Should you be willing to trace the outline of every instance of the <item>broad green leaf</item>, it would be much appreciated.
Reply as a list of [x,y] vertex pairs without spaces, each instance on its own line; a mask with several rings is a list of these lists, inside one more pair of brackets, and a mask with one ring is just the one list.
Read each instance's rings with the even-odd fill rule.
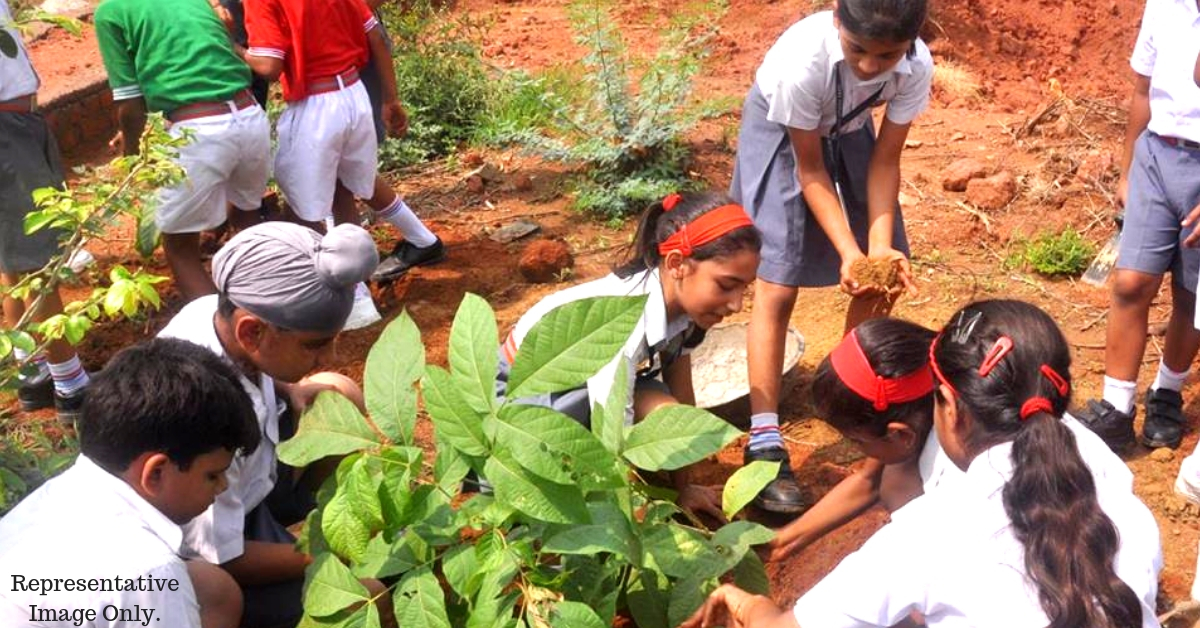
[[643,311],[646,296],[633,297],[604,297],[585,299],[566,304],[553,310],[536,323],[524,339],[512,366],[508,383],[507,398],[514,399],[543,393],[569,390],[579,387],[604,366],[613,360],[634,331]]
[[775,532],[759,524],[747,521],[734,521],[724,526],[714,534],[710,541],[712,545],[721,557],[721,564],[718,573],[713,575],[720,575],[734,568],[746,555],[751,554],[751,547],[757,545],[769,542],[775,538]]
[[379,488],[383,481],[381,477],[372,476],[368,468],[368,458],[364,457],[358,459],[349,472],[344,482],[339,485],[339,490],[349,504],[355,517],[371,530],[376,530],[382,527],[383,523],[382,507],[379,495]]
[[668,625],[677,626],[693,614],[703,604],[707,597],[717,586],[717,581],[712,578],[687,577],[673,584],[670,593],[670,599],[667,611]]
[[498,364],[498,332],[494,312],[488,303],[478,295],[467,293],[457,311],[451,327],[448,355],[451,375],[460,395],[475,411],[486,414],[494,410],[497,404],[496,393],[496,380]]
[[375,604],[368,604],[354,609],[347,609],[326,617],[317,618],[305,615],[295,628],[381,628],[381,620],[379,611]]
[[697,531],[672,522],[656,525],[645,534],[642,540],[644,551],[652,558],[653,562],[663,574],[676,578],[697,577],[713,577],[721,574],[722,558],[709,542]]
[[425,563],[427,547],[419,537],[406,532],[391,543],[386,542],[383,534],[377,535],[370,540],[362,557],[352,567],[353,574],[359,578],[385,578],[409,571]]
[[569,417],[548,408],[514,403],[503,406],[496,425],[496,442],[512,454],[514,459],[531,472],[551,481],[563,484],[575,484],[586,490],[601,488],[617,488],[625,484],[618,461],[589,431]]
[[629,400],[629,364],[622,359],[618,363],[614,381],[607,400],[600,410],[593,409],[591,426],[593,432],[610,452],[619,455],[623,447],[626,416],[626,410]]
[[586,525],[572,526],[548,539],[541,548],[544,553],[593,555],[604,552],[615,554],[627,560],[630,556],[628,533],[617,525]]
[[606,625],[612,625],[616,612],[616,605],[618,597],[623,594],[623,587],[620,582],[627,563],[604,556],[584,556],[572,555],[563,557],[561,563],[565,579],[560,589],[565,599],[582,602],[592,608]]
[[155,208],[146,208],[138,217],[136,226],[135,243],[135,249],[142,257],[151,257],[158,246],[161,235],[155,220]]
[[422,375],[422,366],[425,361],[425,353],[418,328],[406,311],[402,313],[396,319],[389,323],[368,353],[364,370],[364,391],[368,411],[373,421],[387,437],[395,441],[412,444],[417,408],[417,392],[415,385]]
[[581,491],[575,486],[554,483],[527,472],[508,455],[497,451],[485,464],[485,477],[493,486],[497,499],[534,518],[555,523],[585,523],[589,521],[589,516]]
[[466,544],[451,548],[442,555],[442,571],[446,581],[457,594],[464,598],[471,598],[478,586],[479,580],[472,577],[478,575],[478,560],[474,545]]
[[32,234],[46,227],[58,217],[57,212],[50,210],[28,212],[25,216],[24,221],[24,232],[27,234]]
[[315,617],[327,617],[352,605],[364,602],[369,598],[368,591],[353,575],[349,569],[333,554],[322,554],[317,556],[313,566],[311,578],[305,589],[304,598],[304,606],[306,613]]
[[460,492],[462,483],[470,469],[466,459],[457,449],[439,443],[433,471],[434,479],[438,486],[444,491],[452,495],[456,495]]
[[550,625],[554,628],[608,628],[604,621],[600,618],[592,608],[580,602],[564,601],[558,601],[552,608],[550,619]]
[[651,471],[679,469],[709,457],[741,435],[740,431],[709,412],[687,405],[671,405],[661,407],[649,414],[646,419],[629,430],[622,455],[637,467]]
[[478,593],[474,597],[472,611],[466,624],[466,628],[509,628],[516,625],[511,612],[520,592],[509,586],[515,573],[515,569],[510,572],[502,573],[481,569],[482,578]]
[[722,507],[726,518],[731,519],[756,497],[759,492],[777,477],[780,461],[773,461],[757,460],[739,469],[726,481],[722,493]]
[[435,365],[427,365],[422,390],[426,408],[434,425],[439,440],[448,443],[463,453],[470,456],[485,456],[490,452],[490,446],[483,432],[484,415],[474,409],[461,394],[459,385],[447,371]]
[[451,628],[447,615],[445,598],[436,577],[428,567],[423,567],[406,574],[397,585],[393,597],[393,602],[398,625],[407,628]]
[[734,577],[734,582],[738,587],[751,593],[769,595],[770,591],[770,582],[763,563],[755,552],[747,552],[742,559],[735,567],[733,571]]
[[360,561],[365,554],[371,535],[370,527],[356,515],[355,508],[347,497],[346,493],[339,491],[322,512],[321,519],[322,530],[330,547],[335,553],[352,561]]
[[637,626],[641,628],[675,628],[667,622],[667,610],[669,606],[671,587],[667,577],[653,570],[640,569],[633,571],[626,590],[626,598],[629,609]]
[[374,448],[380,444],[379,438],[353,403],[342,395],[328,391],[319,393],[314,403],[304,414],[299,424],[299,429],[294,437],[279,445],[277,453],[280,460],[295,467],[302,467],[322,458],[346,454],[357,450]]

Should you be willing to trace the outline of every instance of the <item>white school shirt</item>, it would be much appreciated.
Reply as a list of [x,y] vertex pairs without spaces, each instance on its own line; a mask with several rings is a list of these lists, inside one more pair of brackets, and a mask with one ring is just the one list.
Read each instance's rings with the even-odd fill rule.
[[[1003,628],[1045,626],[1048,622],[1039,602],[1036,588],[1025,572],[1024,546],[1014,537],[1002,500],[1002,488],[1012,474],[1011,441],[992,447],[975,458],[960,481],[942,483],[937,490],[917,498],[891,515],[893,519],[795,603],[794,616],[802,628],[856,628],[894,625],[915,611],[921,613],[930,628]],[[1095,476],[1100,506],[1117,528],[1121,540],[1114,570],[1141,601],[1144,628],[1159,627],[1154,610],[1162,555],[1158,527],[1151,513],[1122,480],[1106,481],[1094,470],[1124,466],[1110,450],[1099,451],[1086,444],[1079,449]]]
[[[643,313],[630,337],[616,358],[587,380],[587,388],[591,402],[605,403],[614,382],[620,360],[625,360],[628,366],[628,400],[626,408],[626,424],[633,424],[633,396],[638,368],[651,358],[650,348],[691,329],[692,320],[685,315],[669,321],[658,268],[636,273],[624,279],[614,274],[551,294],[541,300],[521,317],[505,342],[514,353],[532,327],[552,310],[562,305],[590,297],[649,295]],[[685,347],[682,356],[690,352]]]
[[[183,536],[179,527],[125,483],[81,454],[72,467],[35,490],[0,521],[0,627],[35,626],[49,628],[130,628],[141,623],[121,620],[121,609],[129,620],[132,613],[153,609],[151,625],[187,628],[200,628],[199,607],[184,561],[177,554]],[[95,590],[67,591],[65,583],[46,593],[25,590],[31,581],[44,578],[73,580],[73,585],[101,589],[79,580],[108,579],[110,591]],[[159,584],[177,582],[177,590],[114,591],[110,580],[141,578],[155,578]],[[31,605],[38,607],[38,618],[74,614],[93,610],[97,618],[77,623],[71,620],[31,621]],[[24,579],[14,583],[14,576]]]
[[[831,11],[810,15],[788,28],[767,53],[756,74],[756,84],[768,103],[767,120],[804,131],[818,129],[826,136],[836,120],[836,68],[840,68],[844,91],[842,115],[846,115],[886,83],[878,102],[887,103],[886,118],[896,124],[910,124],[928,105],[933,72],[933,61],[927,46],[919,39],[915,40],[916,54],[911,58],[904,55],[894,68],[868,81],[860,81],[850,68],[837,64],[845,58]],[[869,113],[863,113],[840,129],[843,134],[859,129],[870,118]]]
[[1151,116],[1148,126],[1150,131],[1159,135],[1200,142],[1200,89],[1195,84],[1193,74],[1197,56],[1200,51],[1200,13],[1194,0],[1147,0],[1138,37],[1130,61],[1131,68],[1139,74],[1150,78],[1150,104]]
[[10,100],[19,97],[36,93],[39,86],[39,79],[33,67],[23,43],[21,34],[13,25],[14,20],[7,0],[0,0],[0,26],[15,40],[17,47],[17,55],[12,59],[0,52],[0,101]]
[[[257,386],[234,365],[243,386],[250,398],[263,437],[255,451],[249,456],[236,456],[226,474],[228,489],[219,495],[212,506],[185,526],[184,556],[198,556],[211,563],[222,564],[240,556],[244,551],[244,519],[247,513],[263,501],[274,487],[277,473],[275,449],[279,441],[278,408],[273,378],[260,373]],[[188,303],[157,336],[186,340],[205,347],[228,361],[228,356],[216,333],[214,321],[218,306],[218,295],[208,295]]]

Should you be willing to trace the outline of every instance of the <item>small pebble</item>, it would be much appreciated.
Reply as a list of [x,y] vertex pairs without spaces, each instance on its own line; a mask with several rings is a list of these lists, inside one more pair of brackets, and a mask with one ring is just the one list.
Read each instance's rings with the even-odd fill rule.
[[1149,456],[1149,458],[1157,462],[1168,462],[1173,460],[1175,456],[1175,451],[1169,448],[1163,447],[1154,450]]

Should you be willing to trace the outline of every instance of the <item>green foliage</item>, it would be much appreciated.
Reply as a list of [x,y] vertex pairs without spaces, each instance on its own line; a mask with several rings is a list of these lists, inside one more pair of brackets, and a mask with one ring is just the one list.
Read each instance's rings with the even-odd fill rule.
[[40,426],[6,416],[0,418],[0,517],[12,509],[22,497],[71,464],[74,460],[77,447],[73,438],[60,432],[52,436]]
[[[406,313],[388,325],[366,366],[367,404],[376,415],[351,427],[347,408],[322,407],[324,396],[305,419],[306,429],[280,447],[281,459],[297,462],[354,451],[341,462],[334,482],[321,491],[319,510],[310,517],[303,541],[317,559],[307,576],[305,625],[353,626],[378,624],[377,609],[355,578],[385,578],[400,626],[462,626],[483,628],[602,627],[611,625],[618,609],[627,608],[644,628],[665,628],[692,613],[725,573],[760,591],[766,574],[750,546],[772,539],[771,530],[740,520],[713,532],[686,524],[675,504],[650,497],[662,491],[643,484],[639,470],[673,469],[710,456],[740,433],[704,410],[685,406],[666,407],[632,428],[624,425],[628,371],[617,368],[614,390],[605,404],[596,404],[591,431],[549,408],[521,404],[519,397],[581,384],[617,356],[644,306],[641,298],[592,299],[569,304],[552,312],[530,331],[516,357],[507,393],[497,398],[493,371],[498,347],[494,314],[484,300],[468,294],[455,317],[449,341],[449,369],[426,364],[420,386],[439,448],[432,462],[410,443],[411,430],[372,427],[413,425],[417,408],[408,399],[425,352]],[[731,503],[745,505],[759,488],[757,477],[772,470],[755,466],[729,490]],[[469,469],[487,481],[493,493],[460,495],[460,482]]]
[[1067,228],[1057,234],[1046,232],[1041,233],[1031,241],[1022,239],[1015,242],[1012,251],[1006,259],[1005,264],[1011,268],[1029,268],[1045,276],[1077,275],[1086,270],[1096,253],[1096,247],[1090,242],[1086,240],[1074,228]]

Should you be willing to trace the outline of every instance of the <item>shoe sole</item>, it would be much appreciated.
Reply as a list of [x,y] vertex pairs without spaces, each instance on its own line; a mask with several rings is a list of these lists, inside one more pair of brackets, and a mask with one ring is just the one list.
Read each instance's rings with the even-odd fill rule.
[[372,276],[370,280],[375,283],[387,283],[392,282],[402,277],[415,268],[431,266],[439,264],[445,261],[448,256],[444,252],[441,256],[385,275]]
[[1153,449],[1164,448],[1177,449],[1181,444],[1182,436],[1178,439],[1171,441],[1161,441],[1148,438],[1143,435],[1140,439],[1141,444],[1146,447]]
[[22,412],[31,412],[53,407],[54,405],[53,398],[46,400],[33,400],[19,399],[19,405]]
[[770,500],[765,500],[756,498],[753,502],[754,506],[765,511],[778,514],[797,514],[803,512],[811,506],[807,504],[795,504]]

